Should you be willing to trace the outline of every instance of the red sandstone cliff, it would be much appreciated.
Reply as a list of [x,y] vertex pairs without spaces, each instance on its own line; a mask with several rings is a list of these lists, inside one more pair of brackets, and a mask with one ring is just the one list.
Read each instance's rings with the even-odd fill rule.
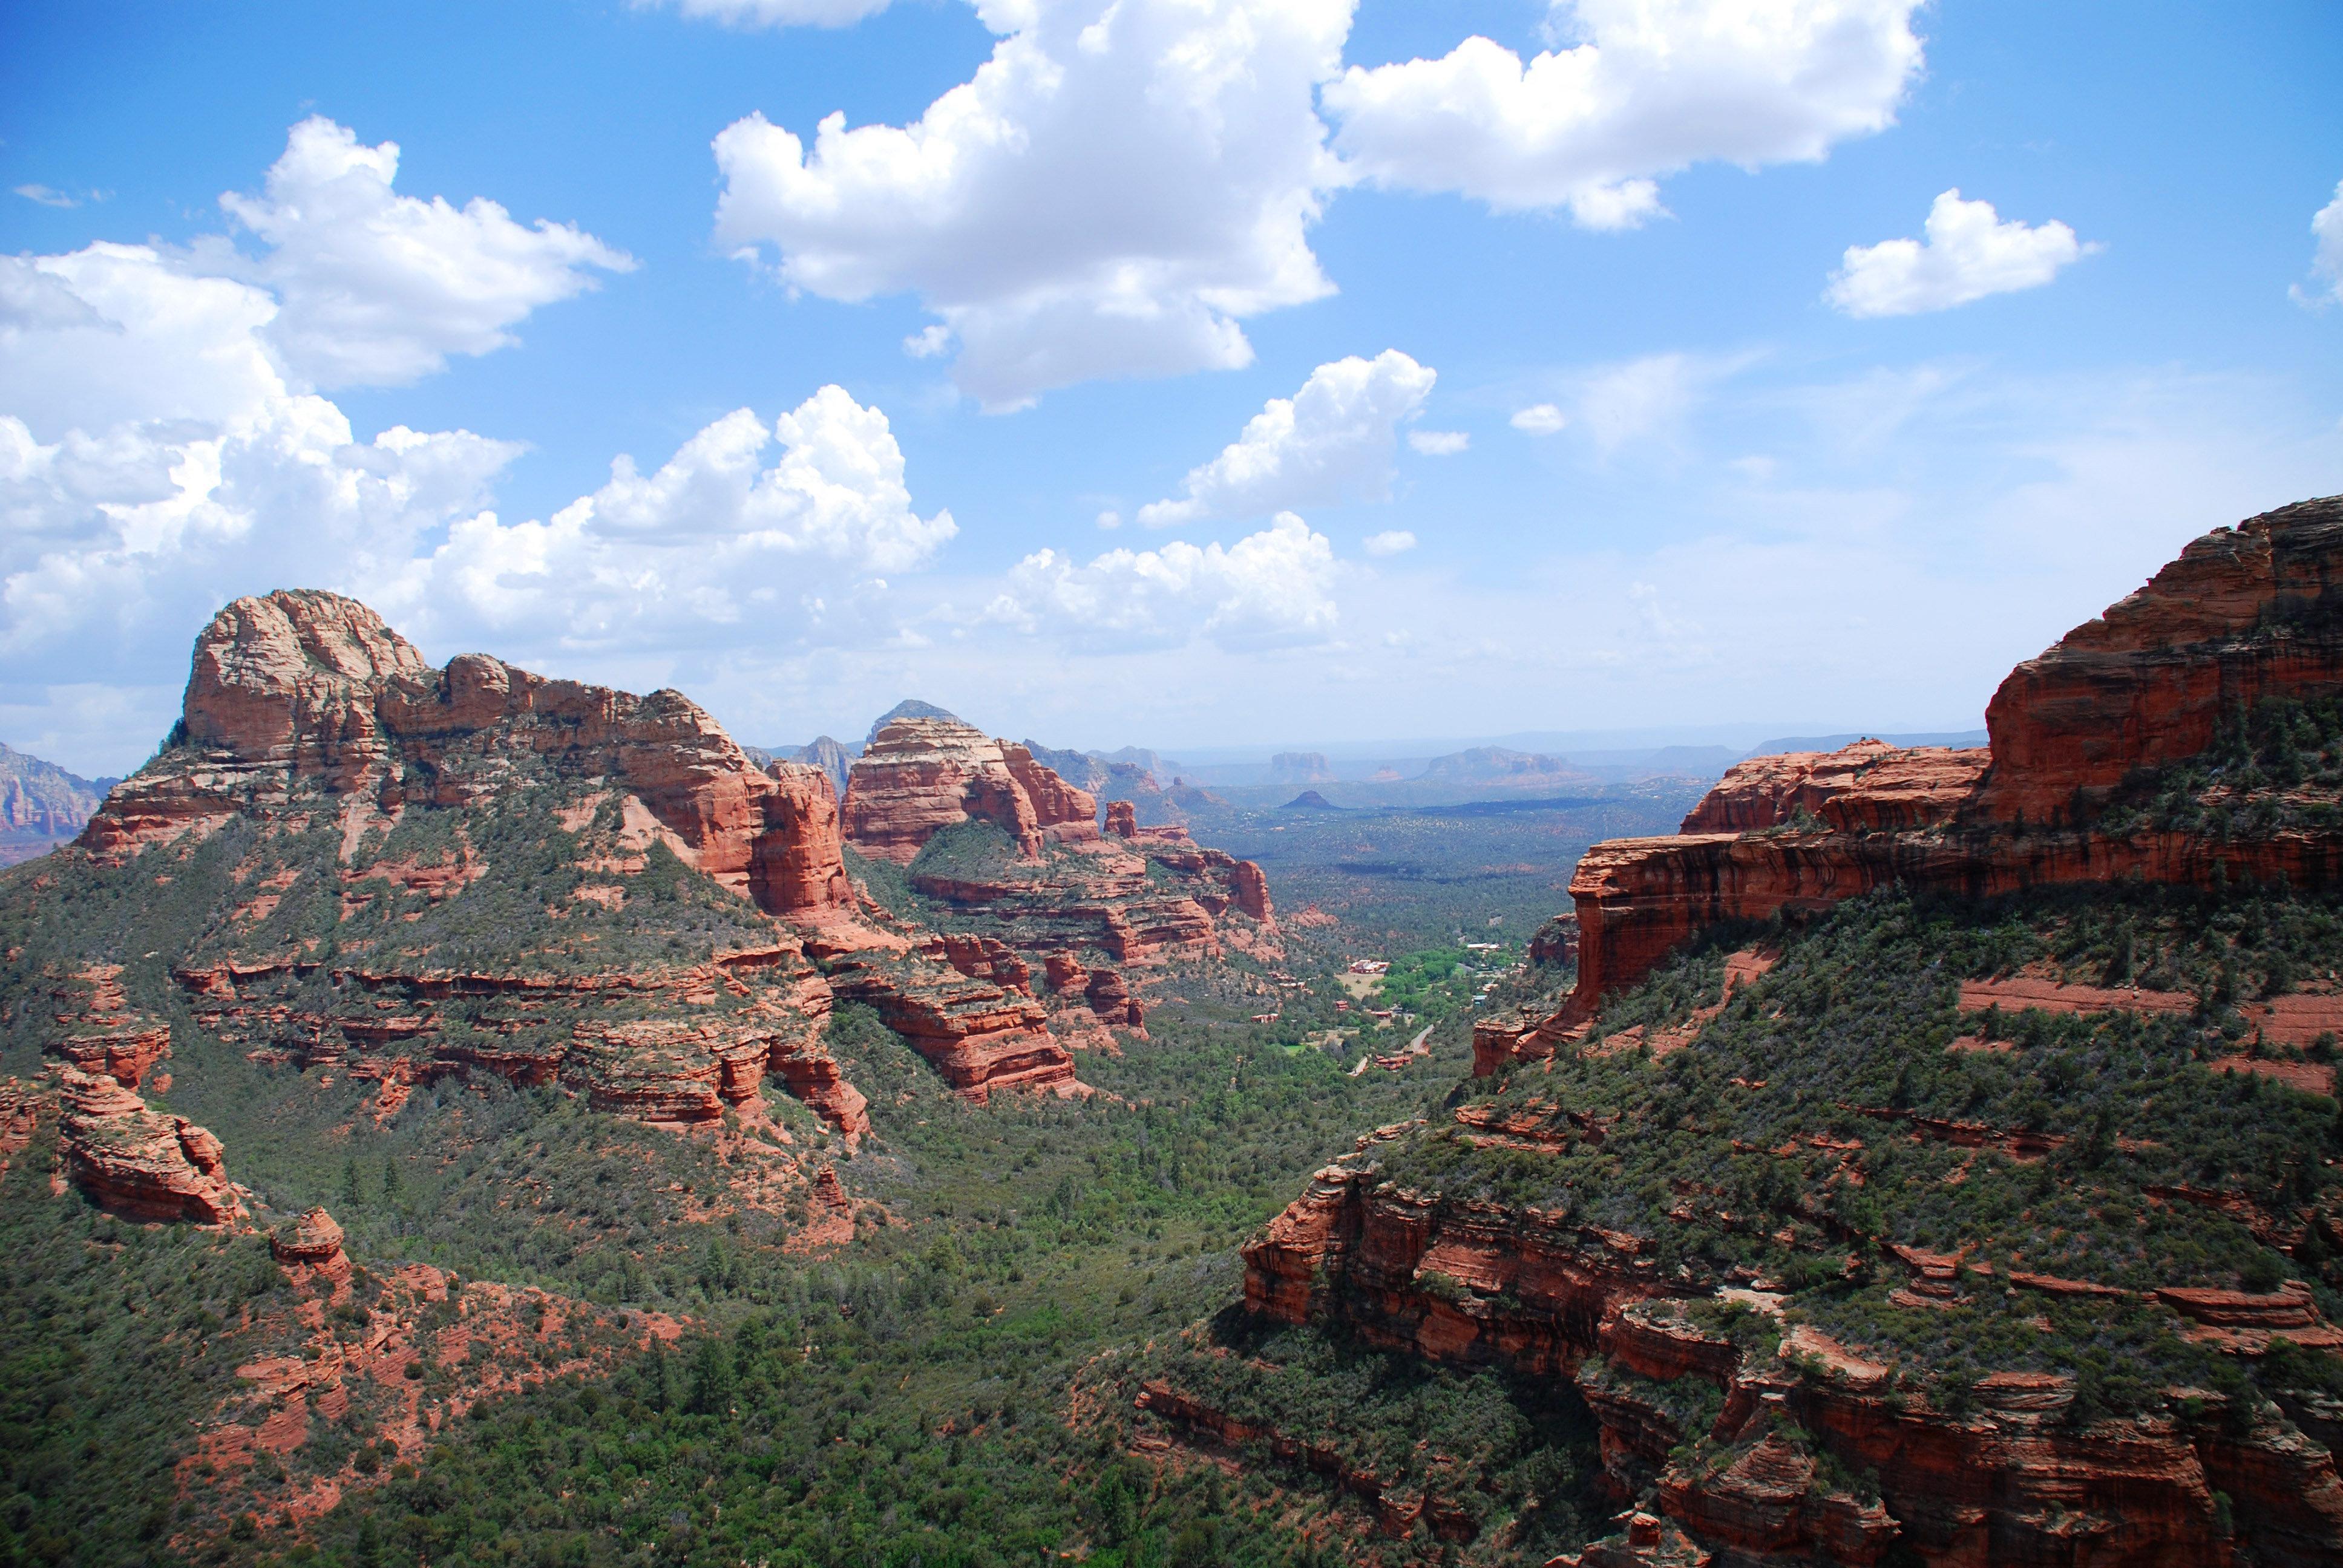
[[2212,839],[2139,829],[2100,831],[2096,812],[2127,778],[2197,755],[2211,742],[2219,717],[2267,697],[2328,699],[2343,690],[2343,596],[2328,586],[2343,575],[2343,497],[2285,508],[2198,538],[2144,588],[2009,675],[1988,707],[1989,750],[1898,749],[1863,740],[1833,754],[1803,753],[1753,759],[1734,768],[1671,838],[1611,840],[1586,852],[1570,885],[1580,932],[1578,982],[1567,1006],[1535,1028],[1491,1027],[1477,1032],[1475,1070],[1485,1073],[1519,1056],[1541,1056],[1611,995],[1634,985],[1666,954],[1710,925],[1810,911],[1886,884],[1986,897],[2049,885],[2137,879],[2187,885],[2278,879],[2300,890],[2343,885],[2343,834],[2298,828]]
[[1009,833],[1021,855],[1035,856],[1045,842],[1083,842],[1097,839],[1097,800],[1035,760],[1028,748],[1000,741],[960,721],[946,718],[902,718],[888,722],[851,767],[845,807],[846,836],[866,853],[908,864],[935,831],[971,819],[990,820]]
[[483,655],[462,655],[436,671],[370,608],[343,597],[310,590],[282,590],[227,606],[198,637],[183,708],[183,742],[115,790],[79,840],[91,852],[116,861],[148,844],[211,827],[239,812],[284,808],[298,789],[317,790],[393,813],[408,804],[471,805],[531,781],[531,762],[568,779],[604,778],[639,801],[684,859],[779,915],[817,914],[846,904],[850,895],[837,848],[835,806],[820,770],[784,762],[761,774],[707,713],[673,690],[639,697],[601,687],[538,677]]
[[[1586,1565],[1702,1562],[1878,1563],[1895,1545],[1934,1565],[2021,1562],[2194,1564],[2230,1561],[2214,1494],[2227,1493],[2258,1562],[2308,1568],[2343,1554],[2343,1487],[2328,1452],[2266,1415],[2240,1426],[2225,1422],[2221,1400],[2193,1390],[2170,1413],[2079,1425],[2071,1419],[2073,1380],[2057,1374],[2002,1372],[1979,1381],[1974,1410],[1956,1415],[1933,1407],[1920,1389],[1803,1327],[1740,1343],[1688,1322],[1679,1302],[1716,1296],[1721,1281],[1661,1266],[1642,1240],[1535,1210],[1419,1193],[1382,1181],[1373,1146],[1411,1129],[1394,1126],[1361,1140],[1361,1152],[1317,1172],[1308,1191],[1244,1247],[1246,1307],[1259,1316],[1296,1325],[1332,1316],[1371,1343],[1454,1366],[1498,1366],[1573,1381],[1601,1424],[1601,1457],[1614,1496],[1655,1495],[1668,1529],[1588,1548]],[[2306,1292],[2194,1304],[2208,1317],[2252,1312],[2258,1321],[2315,1321]],[[1687,1376],[1712,1383],[1725,1395],[1712,1425],[1687,1431],[1680,1392],[1662,1388]],[[1824,1483],[1817,1447],[1835,1458],[1834,1474],[1875,1473],[1882,1496],[1868,1500]],[[2053,1291],[2066,1282],[2013,1274],[2013,1289]],[[1213,1412],[1183,1407],[1173,1413],[1210,1426]],[[1763,1312],[1768,1298],[1740,1291]]]

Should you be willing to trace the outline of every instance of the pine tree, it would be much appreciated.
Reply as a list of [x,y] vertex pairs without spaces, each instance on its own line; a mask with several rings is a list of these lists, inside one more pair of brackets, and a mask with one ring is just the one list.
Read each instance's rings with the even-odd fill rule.
[[342,1180],[340,1196],[341,1201],[347,1207],[355,1209],[364,1202],[359,1168],[356,1157],[352,1156],[347,1160]]

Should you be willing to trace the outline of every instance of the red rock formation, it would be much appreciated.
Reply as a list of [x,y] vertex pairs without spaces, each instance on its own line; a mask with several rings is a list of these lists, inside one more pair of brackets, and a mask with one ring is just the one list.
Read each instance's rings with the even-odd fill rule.
[[1047,984],[1051,991],[1064,991],[1087,982],[1088,972],[1072,952],[1061,949],[1050,951],[1045,960]]
[[37,1130],[41,1097],[38,1089],[12,1076],[0,1081],[0,1171],[5,1171],[9,1159],[27,1146]]
[[171,1053],[169,1026],[130,1010],[119,984],[119,965],[99,965],[85,968],[49,988],[58,1033],[51,1039],[50,1051],[85,1072],[112,1078],[127,1090],[137,1091],[153,1065]]
[[299,1282],[313,1276],[336,1284],[347,1280],[353,1269],[343,1250],[344,1231],[323,1207],[313,1207],[296,1220],[278,1226],[270,1235],[270,1251],[289,1277]]
[[184,1118],[154,1113],[141,1098],[114,1081],[65,1066],[60,1070],[60,1151],[66,1178],[102,1207],[139,1219],[224,1224],[243,1213],[241,1200],[226,1180],[220,1144],[211,1133]]
[[2330,696],[2343,686],[2343,614],[2338,614],[2337,578],[2343,574],[2343,497],[2298,503],[2202,536],[2137,591],[2010,673],[1988,705],[1986,719],[1995,768],[1979,806],[1996,820],[2046,824],[2070,819],[2077,790],[2101,798],[2133,769],[2188,759],[2207,748],[2223,713],[2268,697]]
[[1122,975],[1113,969],[1101,968],[1089,971],[1085,992],[1087,1003],[1101,1023],[1139,1029],[1143,1027],[1143,1010],[1141,1003],[1132,997]]
[[1035,856],[1044,843],[1081,844],[1098,839],[1096,799],[1036,760],[1028,748],[996,739],[956,719],[905,718],[886,724],[850,770],[846,809],[847,836],[866,852],[907,864],[938,829],[973,819],[992,821],[1011,835],[1021,856]]
[[184,706],[181,741],[115,791],[78,841],[103,859],[119,860],[149,844],[214,827],[237,812],[282,809],[305,790],[393,811],[408,803],[452,806],[481,802],[531,780],[533,765],[564,777],[606,779],[640,802],[682,857],[778,915],[815,915],[843,906],[850,897],[835,847],[835,816],[818,770],[784,763],[763,774],[704,711],[673,690],[639,697],[599,687],[538,677],[482,655],[462,655],[437,671],[368,608],[338,596],[303,589],[238,600],[219,613],[198,638]]
[[[1946,1567],[1993,1562],[2224,1563],[2212,1493],[2226,1492],[2258,1561],[2300,1567],[2343,1560],[2343,1488],[2328,1451],[2273,1423],[2237,1435],[2223,1425],[2217,1398],[2203,1421],[2154,1415],[2079,1428],[2069,1420],[2071,1380],[2040,1373],[1993,1373],[1976,1385],[1977,1413],[1956,1417],[1805,1327],[1791,1331],[1776,1357],[1749,1352],[1684,1321],[1671,1299],[1710,1294],[1715,1282],[1661,1271],[1635,1240],[1525,1210],[1421,1196],[1380,1183],[1373,1164],[1351,1160],[1319,1171],[1306,1192],[1243,1248],[1249,1310],[1292,1324],[1329,1314],[1371,1342],[1453,1365],[1503,1364],[1536,1375],[1572,1375],[1601,1426],[1604,1465],[1618,1495],[1657,1494],[1671,1552],[1654,1528],[1587,1552],[1585,1563],[1694,1562],[1710,1551],[1735,1562],[1877,1563],[1893,1545]],[[1713,1430],[1685,1431],[1658,1385],[1688,1377],[1713,1382],[1725,1395]],[[2239,1306],[2229,1292],[2193,1292],[2191,1300],[2207,1313],[2298,1314],[2300,1302],[2285,1292]],[[1875,1473],[1884,1498],[1871,1503],[1818,1484],[1817,1447],[1850,1473]]]
[[1634,1239],[1531,1211],[1515,1212],[1494,1204],[1462,1202],[1377,1187],[1373,1168],[1336,1165],[1319,1171],[1307,1192],[1244,1247],[1247,1307],[1258,1313],[1299,1325],[1321,1311],[1338,1313],[1370,1342],[1457,1364],[1506,1363],[1537,1374],[1568,1371],[1592,1344],[1602,1315],[1614,1301],[1680,1292]]
[[[795,940],[786,940],[672,970],[567,975],[340,968],[331,971],[338,1000],[330,1012],[301,1006],[300,980],[323,967],[314,962],[220,964],[174,971],[205,1030],[232,1044],[256,1043],[305,1065],[341,1065],[354,1078],[382,1081],[387,1112],[414,1082],[480,1070],[522,1087],[569,1081],[599,1108],[660,1122],[705,1122],[753,1100],[767,1071],[779,1075],[789,1091],[840,1131],[856,1136],[869,1130],[865,1099],[842,1075],[820,1037],[831,995]],[[444,1004],[454,999],[494,1001],[493,1009],[470,1009],[465,1028],[451,1038],[443,1029]],[[740,1005],[719,1020],[709,1015],[719,992],[730,992]],[[655,1016],[608,1021],[606,1014],[649,1010]]]
[[1021,991],[1031,996],[1031,966],[998,939],[978,934],[945,933],[937,940],[943,958],[958,971],[968,977],[992,980],[1006,990]]
[[1862,740],[1838,752],[1759,759],[1737,766],[1688,817],[1679,836],[1601,843],[1583,857],[1571,886],[1581,934],[1577,990],[1560,1014],[1511,1031],[1493,1020],[1476,1046],[1476,1070],[1544,1053],[1609,996],[1637,982],[1666,954],[1711,924],[1813,911],[1885,884],[1991,896],[2062,883],[2276,881],[2308,890],[2343,884],[2343,835],[2298,829],[2212,839],[2139,829],[2111,835],[2092,826],[2094,811],[2127,776],[2197,754],[2210,741],[2218,715],[2264,697],[2330,697],[2343,690],[2343,602],[2323,586],[2343,574],[2343,498],[2286,508],[2198,539],[2146,587],[2009,676],[1988,709],[1990,751],[1901,750]]
[[887,1025],[934,1065],[952,1088],[979,1104],[1001,1089],[1030,1088],[1079,1093],[1071,1055],[1047,1032],[1045,1010],[1029,993],[962,973],[921,953],[866,945],[852,933],[820,935],[808,941],[838,999],[870,1005]]
[[1951,819],[1971,796],[1990,759],[1987,751],[1925,748],[1898,749],[1878,740],[1858,740],[1834,753],[1788,753],[1750,759],[1735,766],[1684,820],[1679,831],[1685,834],[1762,830],[1792,823],[1802,812],[1819,825],[1845,832],[1899,831],[1925,828]]
[[1137,831],[1134,804],[1128,800],[1112,800],[1106,804],[1105,831],[1112,837],[1126,840],[1132,839]]

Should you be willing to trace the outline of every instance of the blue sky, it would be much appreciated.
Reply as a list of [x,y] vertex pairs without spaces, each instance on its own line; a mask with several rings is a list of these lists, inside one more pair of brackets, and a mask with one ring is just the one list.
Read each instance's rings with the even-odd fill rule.
[[1973,725],[2000,673],[2136,585],[2195,533],[2343,483],[2343,23],[2332,5],[1910,5],[1902,0],[1584,0],[1574,5],[1316,0],[677,0],[668,5],[15,6],[0,35],[0,739],[91,774],[135,767],[175,714],[189,640],[226,598],[278,586],[331,586],[372,601],[437,658],[477,648],[545,672],[690,692],[747,740],[850,735],[906,693],[1051,744],[1183,748],[1568,729],[1917,729]]

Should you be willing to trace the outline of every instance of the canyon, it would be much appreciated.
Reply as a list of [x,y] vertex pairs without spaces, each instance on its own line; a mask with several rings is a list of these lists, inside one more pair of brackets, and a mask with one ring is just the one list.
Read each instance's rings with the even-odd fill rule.
[[[1951,970],[1905,911],[1923,900],[2012,900],[2074,940],[2077,901],[2175,893],[2276,907],[2343,885],[2343,821],[2326,717],[2343,690],[2343,499],[2286,508],[2200,538],[2137,592],[2013,672],[1994,698],[1984,749],[1854,745],[1744,761],[1690,811],[1677,835],[1598,844],[1571,879],[1572,914],[1539,933],[1531,970],[1576,971],[1567,995],[1475,1020],[1473,1077],[1435,1113],[1370,1132],[1242,1248],[1248,1321],[1332,1335],[1422,1362],[1564,1382],[1600,1429],[1601,1490],[1625,1527],[1556,1559],[1581,1568],[1765,1563],[2323,1563],[2343,1558],[2334,1380],[2334,1208],[2323,1175],[2268,1184],[2222,1155],[2180,1155],[2166,1141],[2239,1136],[2217,1115],[2189,1133],[2157,1106],[2285,1083],[2270,1111],[2317,1129],[2332,1114],[2330,987],[2178,992],[2060,980],[2058,968]],[[2066,1064],[2104,1062],[2130,1040],[2177,1051],[2158,1094],[2087,1086]],[[2108,1214],[2268,1250],[2235,1271],[2185,1249],[2151,1262]],[[1252,1418],[1186,1391],[1174,1375],[1149,1404],[1202,1438]],[[1907,932],[1904,971],[1830,957],[1825,929]],[[2019,1122],[1980,1110],[1966,1060],[1998,1050]],[[2035,1114],[2041,1085],[2108,1099],[2092,1124]],[[2153,1371],[2096,1359],[2094,1336],[2158,1335]],[[1984,1353],[1957,1337],[1996,1312],[2027,1331]],[[2076,1193],[2064,1222],[2104,1228],[2087,1246],[2043,1218],[2061,1186]],[[2107,1380],[2139,1376],[2111,1411]]]
[[[146,869],[155,890],[208,876],[212,896],[167,979],[195,1026],[261,1065],[373,1085],[376,1121],[395,1117],[419,1086],[485,1075],[518,1088],[558,1086],[601,1110],[662,1127],[709,1129],[744,1118],[777,1150],[792,1140],[763,1117],[762,1086],[773,1080],[850,1143],[870,1131],[866,1099],[824,1046],[824,1025],[839,1002],[866,1005],[971,1101],[1011,1089],[1082,1094],[1073,1051],[1142,1028],[1144,1011],[1121,967],[1218,955],[1225,940],[1274,948],[1275,922],[1259,869],[1192,844],[1179,829],[1100,829],[1100,803],[1031,757],[948,718],[894,720],[851,766],[842,808],[826,766],[752,760],[704,711],[673,690],[642,696],[535,675],[478,654],[436,668],[367,606],[321,591],[283,591],[228,605],[196,638],[180,723],[165,749],[97,807],[70,852],[104,873]],[[161,1018],[127,1008],[116,966],[52,970],[47,1051],[59,1064],[71,1178],[108,1207],[226,1221],[235,1208],[204,1132],[147,1112],[135,1091],[169,1043]],[[919,874],[914,886],[955,917],[944,931],[890,908],[848,870],[848,852],[908,866],[941,829],[975,820],[999,827],[1006,849],[975,882]],[[708,934],[651,941],[669,909]],[[715,888],[695,894],[672,870],[702,874]]]

